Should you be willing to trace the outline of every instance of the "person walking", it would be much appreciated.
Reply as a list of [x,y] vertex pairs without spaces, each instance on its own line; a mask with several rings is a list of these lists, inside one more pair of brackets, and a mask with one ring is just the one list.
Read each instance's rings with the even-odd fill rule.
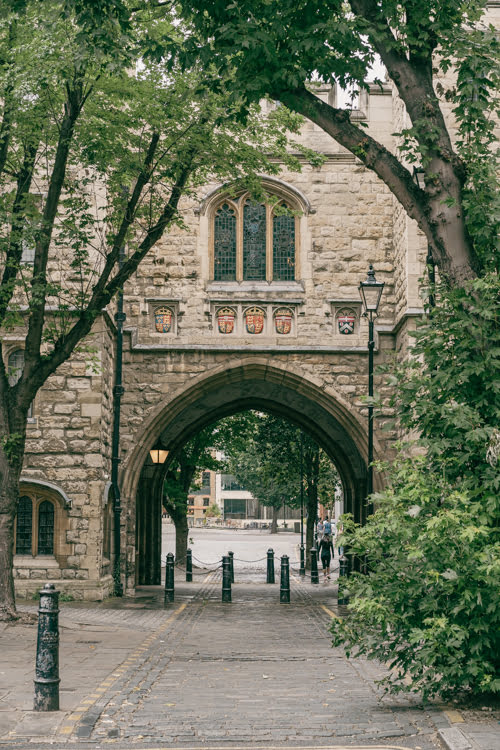
[[319,551],[323,569],[324,577],[324,581],[330,580],[330,571],[331,559],[334,553],[333,547],[332,540],[330,535],[325,533],[319,544]]
[[331,536],[332,529],[330,521],[328,516],[326,516],[324,521],[323,524],[323,530],[324,534],[327,534]]
[[323,536],[324,530],[323,522],[321,518],[319,518],[316,528],[316,530],[317,544],[321,540]]

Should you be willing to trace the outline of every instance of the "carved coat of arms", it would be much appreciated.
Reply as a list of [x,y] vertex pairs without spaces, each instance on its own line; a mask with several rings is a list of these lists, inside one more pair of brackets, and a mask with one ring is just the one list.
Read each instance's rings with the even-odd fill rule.
[[229,308],[222,308],[217,311],[217,319],[218,329],[219,333],[224,334],[230,334],[234,331],[235,317],[235,313],[233,309]]
[[278,334],[285,335],[289,334],[291,332],[293,315],[291,308],[279,308],[276,312],[274,316],[275,324],[275,329]]
[[349,335],[354,333],[355,323],[356,319],[354,313],[350,310],[343,310],[337,315],[338,327],[339,333],[345,335]]
[[157,332],[162,333],[166,333],[170,332],[172,325],[173,317],[173,313],[171,309],[167,307],[163,307],[155,310],[155,327]]
[[261,308],[253,307],[245,312],[245,324],[247,333],[252,334],[259,334],[263,331],[264,325],[265,313]]

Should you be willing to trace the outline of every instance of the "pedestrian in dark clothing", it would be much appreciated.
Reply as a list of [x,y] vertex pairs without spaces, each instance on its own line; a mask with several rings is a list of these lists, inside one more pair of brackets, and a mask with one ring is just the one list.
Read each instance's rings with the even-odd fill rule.
[[324,535],[319,544],[319,552],[323,568],[324,578],[325,581],[330,579],[330,569],[331,559],[334,554],[333,545],[331,537],[329,534],[324,534]]

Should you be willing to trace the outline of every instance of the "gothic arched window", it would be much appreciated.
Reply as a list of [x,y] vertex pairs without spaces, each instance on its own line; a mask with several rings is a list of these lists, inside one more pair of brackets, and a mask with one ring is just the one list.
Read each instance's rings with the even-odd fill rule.
[[35,493],[32,497],[24,495],[19,498],[16,518],[15,549],[15,555],[54,555],[55,509],[54,503]]
[[297,277],[297,217],[291,213],[292,207],[284,202],[279,203],[279,208],[275,205],[254,202],[247,194],[236,200],[225,200],[214,210],[212,228],[213,255],[212,278],[216,281],[294,281]]

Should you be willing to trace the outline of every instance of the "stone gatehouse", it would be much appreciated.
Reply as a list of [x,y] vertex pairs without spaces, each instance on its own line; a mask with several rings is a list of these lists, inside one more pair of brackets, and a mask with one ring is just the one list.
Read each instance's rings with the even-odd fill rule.
[[[363,397],[367,392],[368,328],[357,288],[371,264],[385,286],[376,325],[375,364],[406,350],[408,331],[422,311],[418,280],[424,273],[427,244],[379,178],[316,126],[304,124],[303,141],[325,155],[321,168],[304,163],[301,173],[283,171],[279,178],[262,177],[271,199],[268,204],[254,204],[245,193],[228,198],[219,185],[208,185],[198,198],[184,201],[183,215],[187,229],[173,228],[143,263],[124,291],[123,394],[120,425],[121,548],[123,585],[130,594],[138,583],[158,583],[160,566],[161,471],[151,463],[148,450],[159,440],[170,451],[214,419],[251,407],[288,417],[314,436],[338,467],[343,484],[345,508],[361,521],[364,517],[367,467],[367,420]],[[96,325],[90,340],[96,355],[77,354],[51,377],[34,402],[29,424],[16,534],[15,576],[18,593],[27,595],[39,589],[41,580],[50,579],[77,598],[101,599],[113,589],[113,499],[110,487],[116,333],[113,308]],[[392,150],[401,110],[390,88],[373,88],[361,100],[353,117],[366,122],[370,131]],[[390,413],[388,408],[376,414],[374,450],[376,459],[389,456],[394,433],[380,431]],[[13,331],[5,339],[7,358],[19,357],[20,340]],[[377,377],[376,387],[386,401],[391,393]],[[383,477],[375,473],[375,490],[383,485]],[[332,92],[326,89],[320,95],[332,98]]]

